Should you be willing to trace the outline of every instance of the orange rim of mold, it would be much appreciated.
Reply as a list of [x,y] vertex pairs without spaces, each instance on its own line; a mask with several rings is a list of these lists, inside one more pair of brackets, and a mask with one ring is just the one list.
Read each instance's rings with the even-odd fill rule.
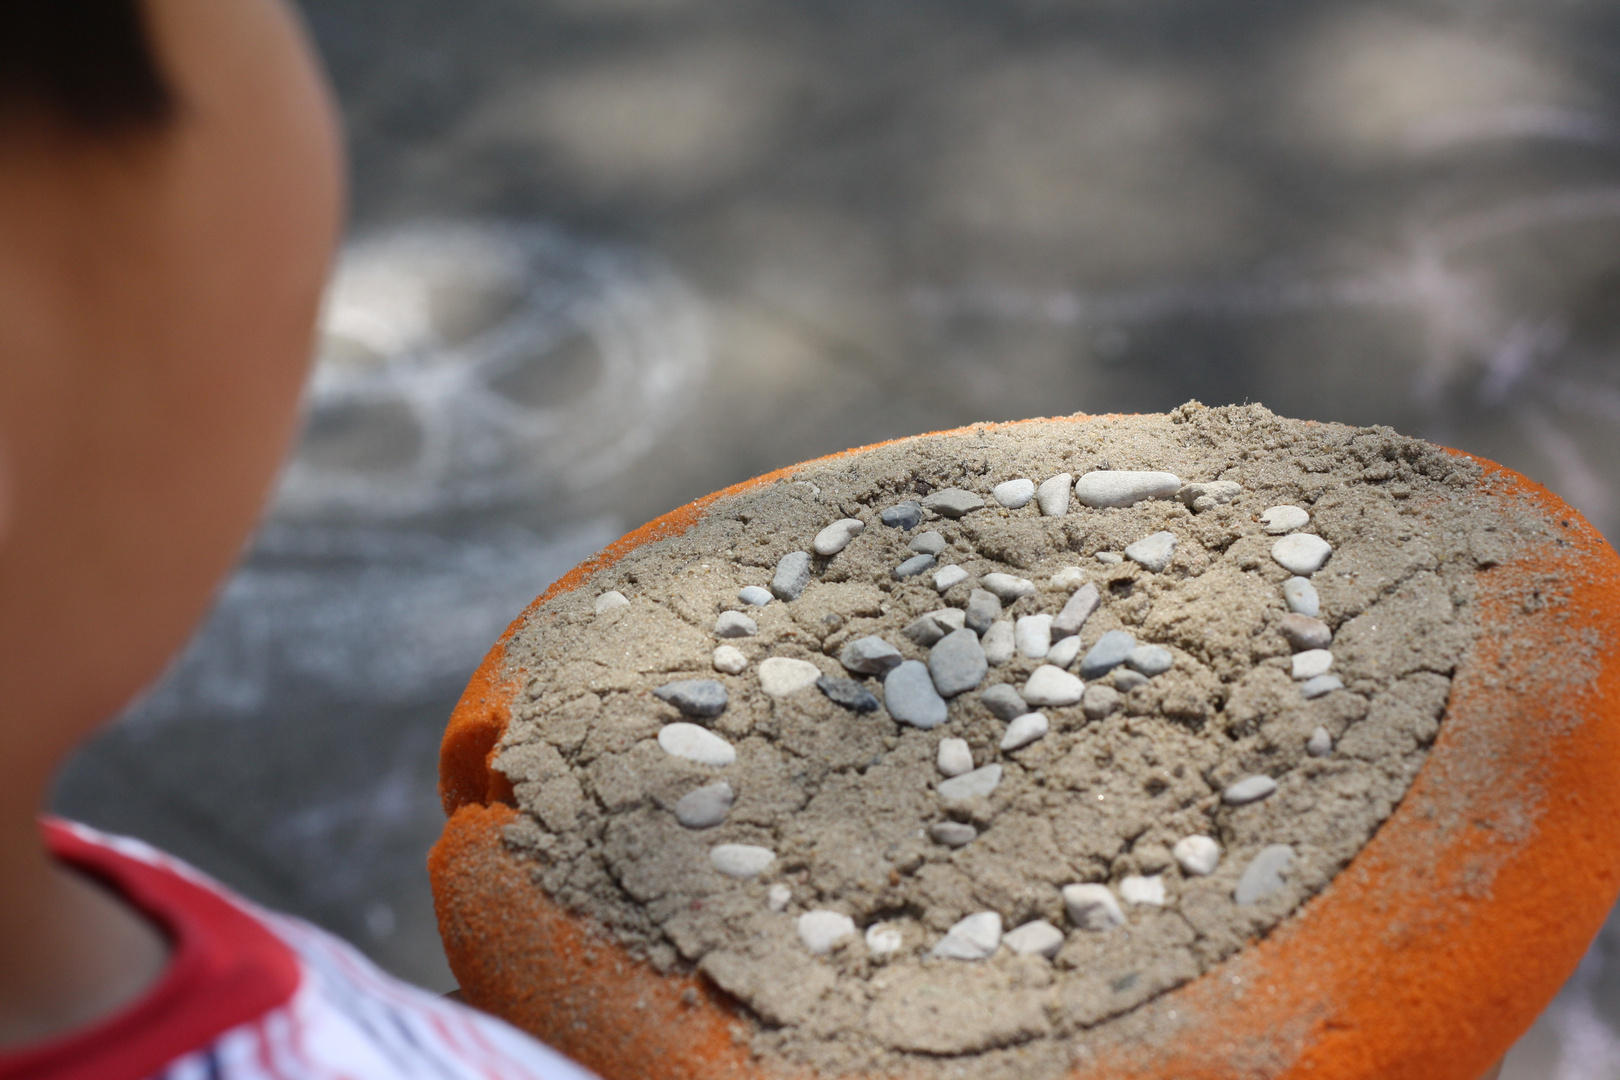
[[[1358,855],[1321,891],[1267,935],[1193,980],[1138,1007],[1121,1036],[1099,1032],[1068,1077],[1146,1080],[1294,1080],[1476,1080],[1526,1030],[1576,966],[1620,892],[1620,557],[1580,515],[1543,487],[1495,463],[1452,451],[1481,465],[1497,496],[1542,514],[1553,526],[1546,542],[1514,561],[1478,571],[1481,636],[1455,675],[1441,732],[1405,798]],[[506,671],[505,643],[531,611],[642,545],[684,533],[717,501],[872,446],[765,474],[685,505],[624,537],[559,580],[508,628],[480,665],[449,721],[440,753],[440,791],[449,820],[428,861],[439,924],[451,967],[468,1002],[514,1023],[611,1080],[716,1080],[797,1075],[753,1058],[748,1047],[749,1022],[727,998],[696,975],[663,975],[548,899],[501,837],[517,815],[511,783],[491,766],[525,675]],[[1592,661],[1572,682],[1568,665],[1537,665],[1535,659],[1576,646]],[[945,436],[1010,426],[976,425]]]

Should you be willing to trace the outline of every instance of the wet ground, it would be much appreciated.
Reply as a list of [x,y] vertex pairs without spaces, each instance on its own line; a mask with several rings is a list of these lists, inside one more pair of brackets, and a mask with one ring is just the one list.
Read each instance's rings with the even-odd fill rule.
[[[355,226],[329,309],[306,435],[266,526],[199,637],[163,685],[77,760],[58,796],[65,813],[156,840],[259,899],[335,928],[407,978],[446,989],[421,860],[441,821],[433,789],[436,736],[468,673],[507,620],[555,576],[629,527],[726,483],[846,446],[984,419],[1259,401],[1286,415],[1390,426],[1496,459],[1551,485],[1612,537],[1620,535],[1620,9],[1593,2],[1217,3],[705,2],[683,0],[305,0],[350,126]],[[1557,1003],[1510,1057],[1505,1078],[1620,1079],[1620,927],[1611,926]]]

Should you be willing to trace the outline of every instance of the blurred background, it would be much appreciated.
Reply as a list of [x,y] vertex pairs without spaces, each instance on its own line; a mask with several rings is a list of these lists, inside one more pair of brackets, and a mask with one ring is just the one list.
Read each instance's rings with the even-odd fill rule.
[[[442,822],[434,790],[437,737],[467,676],[503,626],[565,569],[639,523],[722,485],[839,448],[980,420],[1258,401],[1287,416],[1385,425],[1497,459],[1553,487],[1614,539],[1620,522],[1620,7],[1588,0],[1245,0],[979,0],[302,0],[345,112],[354,173],[352,233],[330,291],[303,438],[263,528],[203,629],[165,681],[78,758],[57,793],[61,813],[159,842],[255,898],[336,930],[408,980],[448,990],[422,861]],[[1614,920],[1560,998],[1508,1059],[1512,1080],[1620,1079],[1620,920]]]

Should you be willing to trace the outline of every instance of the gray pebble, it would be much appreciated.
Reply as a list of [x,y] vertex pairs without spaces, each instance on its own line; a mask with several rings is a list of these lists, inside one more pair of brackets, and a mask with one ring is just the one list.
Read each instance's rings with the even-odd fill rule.
[[725,686],[718,681],[710,679],[689,679],[675,681],[662,685],[653,691],[655,696],[672,705],[687,716],[710,718],[720,715],[728,704],[728,695]]
[[940,741],[937,751],[936,762],[941,773],[947,777],[963,775],[973,769],[973,759],[970,747],[963,738],[945,738]]
[[1076,483],[1075,494],[1081,503],[1089,507],[1127,507],[1147,499],[1167,499],[1175,496],[1182,486],[1178,477],[1166,472],[1127,470],[1097,470],[1081,476]]
[[946,703],[936,690],[926,665],[919,661],[904,661],[888,672],[884,682],[884,702],[889,714],[897,720],[922,729],[930,729],[944,722],[948,716]]
[[1052,622],[1052,635],[1055,640],[1078,634],[1100,602],[1100,593],[1096,585],[1088,582],[1075,591]]
[[908,500],[882,510],[879,515],[880,521],[887,526],[904,530],[910,530],[920,523],[922,516],[921,505],[915,501]]
[[953,925],[942,940],[931,951],[931,955],[941,958],[974,961],[987,959],[997,951],[1001,940],[1002,920],[998,912],[986,911],[970,915]]
[[936,561],[936,556],[928,554],[918,554],[904,561],[891,570],[891,577],[897,581],[912,577],[932,569]]
[[1278,505],[1267,509],[1261,515],[1259,520],[1266,532],[1273,535],[1281,535],[1304,527],[1310,522],[1309,514],[1301,508],[1290,505]]
[[845,669],[855,674],[878,675],[885,674],[903,660],[903,655],[893,646],[878,636],[868,636],[846,643],[840,654],[840,662]]
[[927,665],[937,691],[943,697],[949,698],[976,687],[982,682],[988,670],[988,661],[978,635],[971,629],[964,627],[945,636],[929,650]]
[[1118,709],[1121,702],[1121,694],[1114,688],[1104,684],[1094,683],[1085,687],[1080,703],[1083,712],[1089,719],[1096,720],[1103,719]]
[[1137,644],[1134,638],[1128,631],[1112,630],[1104,634],[1081,660],[1080,674],[1083,679],[1097,679],[1123,663]]
[[594,614],[601,615],[612,610],[629,605],[629,600],[622,593],[616,590],[610,590],[599,595],[596,599],[594,605]]
[[968,572],[959,566],[951,565],[943,568],[936,572],[933,577],[934,586],[937,591],[943,594],[956,585],[961,583],[969,578]]
[[993,593],[981,588],[976,588],[971,591],[964,613],[965,625],[981,635],[985,633],[1002,611],[1002,601]]
[[957,802],[990,795],[998,785],[1002,777],[1003,767],[998,763],[991,763],[966,773],[940,782],[937,789],[939,796],[947,802]]
[[1037,487],[1036,500],[1041,513],[1045,516],[1062,516],[1068,511],[1072,490],[1072,473],[1061,473],[1044,481]]
[[1043,659],[1051,648],[1051,627],[1053,615],[1043,613],[1018,617],[1015,623],[1015,640],[1019,654],[1029,659]]
[[1333,741],[1331,735],[1325,727],[1318,726],[1307,741],[1306,750],[1310,756],[1320,758],[1329,756],[1333,750]]
[[1108,551],[1098,551],[1094,556],[1097,561],[1105,565],[1118,565],[1122,564],[1124,560],[1124,556],[1118,552]]
[[905,627],[902,633],[910,640],[922,647],[929,647],[949,633],[966,625],[966,615],[961,609],[944,608],[920,616]]
[[953,848],[963,847],[974,840],[978,834],[976,828],[970,824],[948,821],[935,823],[929,827],[930,838],[941,845]]
[[910,541],[907,546],[909,550],[921,554],[937,555],[944,551],[948,545],[944,537],[939,532],[930,530],[919,534]]
[[1008,752],[1024,747],[1044,737],[1050,730],[1049,721],[1042,713],[1034,712],[1020,716],[1010,722],[999,743],[1000,750]]
[[1125,548],[1125,556],[1151,572],[1158,573],[1166,569],[1169,565],[1174,553],[1178,539],[1172,532],[1161,531],[1136,541]]
[[1313,649],[1293,654],[1291,661],[1291,674],[1295,680],[1305,681],[1327,674],[1333,663],[1333,655],[1326,649]]
[[1020,955],[1039,955],[1049,959],[1054,958],[1060,950],[1065,940],[1064,932],[1044,920],[1037,920],[1025,924],[1005,934],[1001,942],[1011,951]]
[[1301,685],[1301,693],[1309,701],[1345,687],[1338,675],[1324,674],[1305,680]]
[[773,599],[771,592],[765,588],[755,585],[749,585],[739,591],[738,599],[745,604],[762,607],[768,605]]
[[1167,648],[1155,645],[1139,645],[1127,655],[1125,663],[1132,669],[1141,674],[1150,678],[1168,671],[1173,665],[1173,656]]
[[1285,602],[1290,611],[1313,618],[1320,617],[1320,604],[1318,594],[1314,586],[1307,578],[1295,576],[1284,582],[1282,589]]
[[991,573],[983,576],[981,583],[985,589],[995,595],[1003,602],[1012,602],[1021,597],[1035,594],[1036,586],[1030,580],[1003,573]]
[[680,824],[690,829],[703,829],[715,827],[724,822],[735,801],[734,791],[728,783],[723,781],[695,789],[684,796],[675,804],[675,815]]
[[808,552],[796,551],[782,556],[777,565],[769,589],[779,600],[790,601],[797,599],[809,583],[811,574],[811,557]]
[[1279,631],[1296,652],[1308,650],[1328,648],[1332,640],[1332,633],[1329,627],[1318,619],[1290,611],[1276,624]]
[[830,701],[842,707],[858,713],[872,712],[878,709],[880,704],[875,696],[860,683],[851,679],[834,677],[823,674],[816,681],[816,685]]
[[1243,490],[1239,483],[1227,480],[1187,484],[1179,491],[1177,497],[1197,514],[1231,502],[1241,495]]
[[982,642],[987,661],[991,664],[998,665],[1005,664],[1014,657],[1016,649],[1016,638],[1014,624],[1009,620],[998,620],[992,624],[983,637]]
[[1234,899],[1240,905],[1249,905],[1282,891],[1285,886],[1285,877],[1291,869],[1296,854],[1290,845],[1275,844],[1265,847],[1245,868],[1234,891]]
[[754,877],[765,870],[777,857],[769,848],[742,844],[721,844],[711,849],[710,856],[711,865],[723,875],[734,878],[745,879]]
[[996,502],[1009,509],[1018,509],[1028,504],[1035,497],[1036,485],[1031,479],[1019,478],[996,485],[992,490],[992,496]]
[[986,688],[980,695],[980,700],[998,719],[1009,721],[1030,711],[1016,687],[1007,683],[999,683]]
[[819,556],[830,557],[842,551],[854,537],[858,536],[865,530],[865,522],[855,518],[845,518],[831,523],[819,532],[812,543],[812,549]]
[[1332,547],[1318,535],[1307,533],[1294,533],[1283,537],[1274,544],[1271,551],[1272,558],[1292,575],[1309,576],[1321,568],[1332,554]]
[[985,504],[983,498],[972,492],[957,488],[947,488],[930,494],[921,500],[922,507],[948,518],[959,518],[968,513],[981,509]]
[[1122,667],[1115,671],[1112,678],[1112,684],[1120,693],[1125,694],[1149,682],[1149,677],[1132,669]]
[[1274,779],[1264,774],[1255,774],[1243,778],[1227,786],[1222,793],[1223,802],[1231,806],[1240,806],[1259,801],[1268,797],[1276,791],[1278,785]]
[[758,628],[756,621],[739,611],[725,611],[720,614],[716,621],[713,632],[716,637],[728,639],[753,636],[757,634]]
[[1046,662],[1060,668],[1068,668],[1078,656],[1082,642],[1077,634],[1063,638],[1051,647],[1046,654]]

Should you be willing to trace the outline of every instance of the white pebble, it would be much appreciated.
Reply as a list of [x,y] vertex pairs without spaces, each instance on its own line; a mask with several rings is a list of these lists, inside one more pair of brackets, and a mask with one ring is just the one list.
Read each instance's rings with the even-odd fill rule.
[[770,911],[779,912],[785,910],[792,898],[792,890],[788,885],[781,883],[771,885],[767,895],[767,904]]
[[1061,516],[1068,511],[1072,489],[1072,473],[1062,473],[1043,481],[1037,489],[1036,498],[1040,511],[1045,516]]
[[1099,470],[1081,475],[1075,486],[1075,494],[1081,503],[1089,507],[1127,507],[1147,499],[1167,499],[1175,496],[1181,487],[1181,481],[1173,474],[1165,472],[1129,470]]
[[1126,547],[1124,555],[1151,572],[1158,573],[1168,568],[1177,544],[1177,537],[1172,532],[1160,531],[1139,540]]
[[1331,546],[1319,536],[1309,533],[1294,533],[1283,537],[1274,544],[1271,553],[1273,559],[1290,573],[1301,576],[1309,576],[1318,570],[1326,563],[1332,552]]
[[1001,505],[1010,509],[1018,509],[1028,504],[1035,495],[1036,485],[1031,479],[1019,478],[996,485],[992,490],[992,497]]
[[1049,614],[1035,614],[1018,617],[1015,624],[1015,644],[1019,654],[1029,659],[1040,659],[1046,656],[1051,644],[1051,632],[1053,616]]
[[1050,664],[1043,664],[1033,671],[1021,692],[1025,701],[1032,705],[1063,706],[1075,704],[1080,700],[1085,688],[1081,679],[1058,667]]
[[729,784],[722,781],[690,791],[675,804],[675,814],[679,823],[688,828],[699,829],[711,828],[720,824],[724,821],[735,801],[735,794]]
[[1039,955],[1050,959],[1056,956],[1066,938],[1063,932],[1045,920],[1037,920],[1025,924],[1005,934],[1001,940],[1010,950],[1021,955]]
[[1038,740],[1049,732],[1049,722],[1042,713],[1028,713],[1011,720],[999,744],[1001,750],[1010,751],[1018,749]]
[[746,657],[736,646],[726,645],[721,645],[714,650],[712,663],[715,669],[723,673],[735,675],[746,669],[748,662]]
[[1291,659],[1292,677],[1297,680],[1309,680],[1327,673],[1333,664],[1333,654],[1327,649],[1313,649],[1294,654]]
[[774,598],[769,589],[756,585],[748,585],[739,591],[738,598],[741,602],[753,606],[763,607],[771,603]]
[[818,909],[807,912],[799,916],[797,922],[797,931],[801,941],[812,955],[826,955],[841,940],[856,933],[855,924],[849,916],[836,912]]
[[997,763],[993,763],[941,782],[937,789],[939,796],[947,802],[958,802],[977,797],[990,795],[998,785],[1003,773],[1003,767]]
[[1077,566],[1068,566],[1060,569],[1049,578],[1047,587],[1054,591],[1072,592],[1084,584],[1087,580],[1084,570]]
[[1236,806],[1245,805],[1265,799],[1277,790],[1278,784],[1272,777],[1262,774],[1255,774],[1243,778],[1226,787],[1222,794],[1222,799],[1227,805]]
[[710,861],[715,870],[726,876],[739,879],[753,878],[765,870],[777,857],[770,849],[753,845],[737,844],[720,844],[710,850]]
[[900,928],[891,924],[875,923],[865,931],[865,940],[868,951],[875,955],[887,955],[898,951],[903,947],[904,937]]
[[1307,578],[1295,576],[1284,582],[1282,590],[1285,603],[1291,612],[1314,618],[1320,617],[1320,603],[1317,591],[1312,583]]
[[1262,513],[1259,520],[1266,532],[1273,535],[1285,534],[1304,527],[1309,523],[1310,517],[1306,511],[1298,507],[1286,504],[1271,507]]
[[660,746],[670,755],[706,765],[725,766],[735,762],[735,750],[729,742],[717,735],[695,724],[683,721],[669,724],[662,728],[657,737]]
[[978,835],[976,828],[970,824],[952,821],[935,822],[929,827],[928,834],[935,842],[953,848],[958,848],[972,842]]
[[1172,849],[1173,856],[1184,873],[1190,876],[1208,876],[1219,866],[1221,852],[1218,842],[1207,836],[1194,834],[1183,838],[1176,843]]
[[786,657],[771,657],[760,662],[758,666],[758,674],[762,691],[771,697],[781,697],[802,691],[814,686],[822,671],[809,661]]
[[1166,893],[1162,875],[1155,874],[1150,876],[1132,875],[1124,877],[1120,884],[1120,897],[1128,903],[1140,905],[1164,906]]
[[988,663],[994,665],[1004,664],[1014,657],[1016,646],[1016,636],[1013,622],[1009,620],[996,620],[986,632],[981,642]]
[[973,757],[968,743],[962,738],[943,738],[939,744],[937,754],[937,764],[940,772],[947,777],[959,776],[973,770]]
[[1094,556],[1097,561],[1105,565],[1118,565],[1122,564],[1124,560],[1124,556],[1118,552],[1108,551],[1098,551]]
[[864,531],[865,523],[856,518],[846,518],[832,523],[821,530],[814,539],[812,546],[816,554],[826,557],[834,555],[842,551],[854,537],[858,536]]
[[1024,596],[1032,595],[1036,590],[1035,585],[1030,580],[998,572],[985,575],[981,581],[983,588],[995,595],[1004,603],[1010,603]]
[[986,959],[993,955],[1000,944],[1002,929],[1001,916],[993,910],[970,915],[954,924],[932,951],[932,955],[943,958],[971,961]]
[[1053,666],[1067,669],[1074,661],[1081,650],[1081,638],[1077,635],[1063,638],[1049,649],[1045,658],[1047,663]]
[[1306,750],[1310,756],[1319,758],[1329,756],[1333,749],[1333,742],[1330,732],[1324,727],[1318,726],[1307,741]]
[[1340,677],[1330,674],[1322,674],[1304,681],[1301,685],[1302,695],[1308,700],[1312,700],[1330,693],[1335,690],[1343,689],[1344,685]]
[[938,570],[933,577],[934,586],[938,592],[943,593],[958,584],[968,579],[969,573],[961,567],[956,565],[951,565]]
[[630,600],[617,590],[611,590],[601,594],[596,598],[594,606],[594,614],[599,615],[617,608],[627,606]]
[[1241,485],[1234,481],[1218,480],[1200,483],[1188,483],[1178,493],[1178,498],[1188,507],[1198,513],[1232,502],[1244,492]]
[[1116,899],[1107,886],[1102,884],[1074,884],[1062,888],[1061,895],[1068,918],[1079,928],[1095,931],[1102,931],[1124,923],[1124,916]]
[[714,636],[722,638],[736,638],[754,636],[758,631],[757,623],[753,619],[739,611],[724,611],[718,617],[714,627]]

